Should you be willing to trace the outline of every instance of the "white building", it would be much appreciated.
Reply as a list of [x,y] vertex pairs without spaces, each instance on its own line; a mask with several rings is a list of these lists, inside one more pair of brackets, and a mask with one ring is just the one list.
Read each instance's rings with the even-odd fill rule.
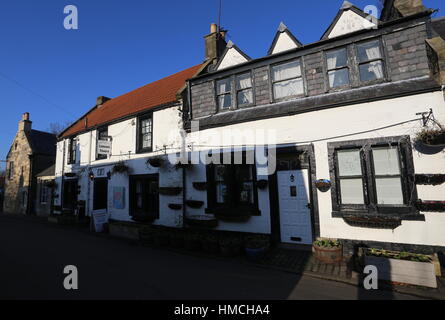
[[[253,60],[231,42],[225,44],[224,33],[212,26],[211,34],[206,37],[206,63],[109,101],[99,100],[97,106],[62,134],[58,146],[56,170],[60,196],[56,201],[60,211],[84,205],[86,214],[106,210],[114,220],[141,222],[152,221],[156,224],[171,227],[185,227],[204,217],[218,222],[214,230],[268,234],[277,242],[293,244],[311,244],[316,237],[341,238],[349,249],[358,243],[396,249],[428,252],[445,248],[445,238],[441,232],[445,225],[445,154],[442,147],[428,147],[415,141],[418,133],[445,121],[445,106],[443,90],[445,41],[441,38],[441,20],[431,20],[431,11],[410,1],[386,1],[380,20],[370,17],[346,1],[319,42],[304,45],[281,23],[267,56]],[[156,168],[146,161],[160,154],[165,160],[183,149],[196,161],[200,151],[203,159],[221,159],[233,156],[249,159],[250,152],[256,153],[256,162],[238,164],[198,163],[177,168],[166,160]],[[99,139],[111,140],[112,153],[105,159],[98,158],[96,145]],[[123,174],[111,174],[120,160],[131,170]],[[179,138],[184,127],[188,133],[185,142]]]

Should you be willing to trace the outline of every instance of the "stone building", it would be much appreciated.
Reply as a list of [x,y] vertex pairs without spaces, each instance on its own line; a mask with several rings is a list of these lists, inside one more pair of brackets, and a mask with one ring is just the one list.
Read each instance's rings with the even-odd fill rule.
[[53,213],[53,209],[55,193],[54,194],[55,182],[55,166],[54,164],[36,175],[37,179],[35,205],[35,214],[39,216],[47,216]]
[[18,130],[8,153],[7,158],[3,211],[7,213],[22,214],[34,214],[36,194],[36,175],[54,164],[56,152],[56,136],[52,134],[32,129],[32,123],[29,117],[29,113],[25,113],[19,123]]

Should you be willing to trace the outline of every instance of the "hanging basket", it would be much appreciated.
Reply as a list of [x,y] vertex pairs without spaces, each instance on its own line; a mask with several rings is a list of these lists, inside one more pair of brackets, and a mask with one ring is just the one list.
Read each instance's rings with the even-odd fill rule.
[[179,187],[163,187],[159,188],[159,194],[167,196],[175,196],[181,194],[183,188]]
[[192,227],[207,228],[216,228],[218,225],[218,220],[215,218],[209,216],[201,215],[197,215],[193,216],[188,216],[184,219],[187,225]]
[[186,202],[187,206],[191,207],[189,208],[200,209],[204,204],[204,202],[202,201],[191,200],[187,200]]
[[165,161],[163,158],[159,157],[155,157],[148,159],[147,162],[149,165],[155,168],[159,168],[162,167]]
[[172,210],[178,211],[182,209],[183,207],[183,205],[181,204],[169,204],[168,207]]
[[263,190],[267,188],[268,186],[268,180],[262,179],[264,180],[259,180],[257,183],[258,188],[261,190]]
[[114,166],[112,170],[112,174],[122,174],[129,173],[130,169],[124,162],[120,162],[115,165]]

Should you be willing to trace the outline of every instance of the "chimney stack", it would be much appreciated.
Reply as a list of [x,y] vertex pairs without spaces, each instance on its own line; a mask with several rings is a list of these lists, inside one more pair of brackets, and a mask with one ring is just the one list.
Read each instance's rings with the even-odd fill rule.
[[27,112],[22,115],[22,119],[19,123],[19,125],[18,130],[21,131],[27,132],[31,131],[32,127],[32,122],[28,119],[30,119],[30,114]]
[[225,49],[227,44],[225,40],[225,36],[227,31],[219,28],[217,24],[212,23],[210,27],[210,34],[205,36],[205,57],[206,61],[213,60],[216,62],[221,56]]
[[100,106],[104,104],[106,102],[112,99],[104,96],[99,96],[96,100],[96,106]]

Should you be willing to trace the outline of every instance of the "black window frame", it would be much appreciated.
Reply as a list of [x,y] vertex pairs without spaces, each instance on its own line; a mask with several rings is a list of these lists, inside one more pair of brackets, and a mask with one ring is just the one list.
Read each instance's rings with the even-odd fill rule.
[[[136,149],[138,154],[143,153],[148,153],[153,152],[153,136],[154,128],[153,113],[149,113],[139,116],[137,119],[137,126]],[[151,146],[149,147],[144,148],[143,145],[142,123],[142,122],[146,120],[150,119],[151,121],[151,133],[150,131]]]
[[73,137],[69,139],[69,143],[68,158],[68,163],[69,165],[76,164],[77,160],[77,138],[75,137]]
[[[97,129],[96,134],[96,160],[107,160],[109,157],[106,155],[99,155],[97,149],[97,144],[99,140],[103,141],[107,141],[110,137],[108,135],[108,126],[104,127],[102,127]],[[103,133],[107,133],[105,135],[105,140],[102,136]]]
[[[305,71],[303,60],[305,56],[302,56],[297,58],[284,61],[280,61],[280,62],[269,65],[270,83],[270,90],[271,98],[273,102],[280,102],[289,100],[299,98],[306,96],[307,92],[306,76]],[[274,85],[277,83],[283,82],[296,79],[301,79],[303,84],[303,92],[300,94],[288,96],[280,98],[276,98],[275,95]],[[291,63],[293,62],[299,62],[300,67],[301,75],[300,77],[296,77],[283,80],[275,81],[273,69],[276,67],[287,64]]]
[[[354,81],[353,76],[354,72],[353,71],[353,67],[351,63],[350,45],[345,45],[337,47],[328,49],[323,52],[323,62],[325,69],[325,75],[326,87],[331,91],[338,91],[350,88],[353,86]],[[344,50],[346,54],[346,64],[340,67],[336,67],[329,70],[328,63],[328,53],[338,51],[342,51],[340,50]],[[329,73],[333,71],[337,71],[346,69],[348,73],[348,83],[342,86],[332,87],[330,83],[329,77]]]
[[[251,70],[244,72],[235,74],[234,77],[234,84],[233,89],[235,92],[235,94],[233,98],[235,101],[235,107],[239,109],[242,108],[247,108],[255,105],[255,96],[254,83],[254,79]],[[252,102],[250,103],[244,104],[240,104],[238,100],[238,95],[239,93],[244,91],[248,91],[249,89],[252,93]],[[238,82],[238,77],[242,76],[248,74],[250,77],[251,86],[248,88],[243,89],[239,89],[237,84]]]
[[[387,217],[396,216],[409,220],[423,220],[416,206],[418,199],[417,190],[415,182],[415,174],[411,142],[409,136],[398,136],[396,137],[389,137],[328,143],[329,164],[332,184],[331,193],[333,212],[333,217],[341,217],[352,214],[354,215],[381,216]],[[371,150],[390,146],[398,148],[401,173],[402,189],[404,200],[404,205],[384,205],[378,204],[374,170],[374,163]],[[338,160],[336,155],[338,150],[350,150],[353,149],[361,149],[361,161],[363,180],[363,189],[365,202],[363,205],[353,204],[341,204],[341,198],[340,181]]]
[[[242,181],[236,181],[236,166],[240,166],[240,164],[234,164],[235,153],[231,153],[232,164],[223,164],[224,153],[220,155],[220,164],[211,163],[206,165],[207,177],[207,181],[209,185],[207,194],[208,206],[208,210],[211,212],[221,213],[230,215],[241,216],[246,214],[247,212],[252,215],[257,216],[261,215],[259,208],[257,177],[257,172],[256,161],[252,164],[246,164],[246,154],[244,151],[242,156],[243,162],[242,166],[249,166],[252,174],[253,196],[253,203],[250,204],[239,202],[239,192],[240,188],[237,182],[244,182]],[[215,166],[225,166],[225,173],[226,184],[229,191],[229,201],[226,203],[217,203],[217,197],[215,171]]]

